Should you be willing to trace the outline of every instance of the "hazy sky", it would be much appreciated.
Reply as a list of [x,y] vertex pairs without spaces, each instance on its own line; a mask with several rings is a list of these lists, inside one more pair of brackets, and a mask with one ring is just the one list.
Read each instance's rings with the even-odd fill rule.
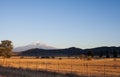
[[75,46],[76,47],[82,48],[86,48],[102,46],[120,46],[120,0],[0,0],[0,40],[5,40],[7,39],[12,40],[15,47],[18,46],[25,45],[35,41],[40,41],[52,46],[59,48],[63,48]]

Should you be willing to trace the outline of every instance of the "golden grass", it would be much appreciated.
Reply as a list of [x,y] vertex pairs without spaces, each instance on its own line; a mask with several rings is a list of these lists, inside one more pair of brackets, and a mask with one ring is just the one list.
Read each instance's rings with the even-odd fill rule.
[[23,69],[28,68],[29,68],[33,70],[42,70],[53,71],[63,73],[74,73],[80,75],[95,76],[93,75],[98,76],[102,76],[106,75],[107,76],[120,77],[120,59],[117,59],[117,61],[115,61],[112,59],[105,59],[93,60],[95,59],[88,61],[89,60],[73,59],[61,59],[63,60],[55,59],[22,59],[16,58],[13,58],[9,59],[0,59],[0,65],[7,67],[8,67],[25,68]]

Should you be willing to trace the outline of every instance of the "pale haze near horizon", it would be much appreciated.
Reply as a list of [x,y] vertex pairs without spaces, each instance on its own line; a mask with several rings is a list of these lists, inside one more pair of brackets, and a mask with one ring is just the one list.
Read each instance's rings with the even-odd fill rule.
[[0,0],[0,36],[0,40],[4,40],[9,39],[7,40],[12,40],[15,47],[22,46],[29,44],[36,41],[40,41],[48,45],[58,48],[76,47],[83,48],[90,48],[102,46],[120,46],[120,1],[118,0]]

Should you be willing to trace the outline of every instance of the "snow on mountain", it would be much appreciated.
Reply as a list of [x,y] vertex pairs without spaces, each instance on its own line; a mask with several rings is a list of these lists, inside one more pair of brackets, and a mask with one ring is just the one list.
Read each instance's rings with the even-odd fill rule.
[[32,43],[27,45],[14,48],[13,51],[16,52],[23,51],[35,48],[44,49],[54,49],[56,48],[43,43],[36,41],[38,42],[34,42]]

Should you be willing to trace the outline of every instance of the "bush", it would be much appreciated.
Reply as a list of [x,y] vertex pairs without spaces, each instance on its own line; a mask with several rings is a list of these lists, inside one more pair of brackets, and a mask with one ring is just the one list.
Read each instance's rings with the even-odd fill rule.
[[4,55],[4,58],[10,58],[12,56],[10,55]]
[[79,57],[75,56],[75,60],[76,59]]
[[85,57],[84,53],[83,55],[82,53],[80,56],[80,59],[84,59]]
[[72,56],[68,56],[68,60],[70,57]]
[[62,58],[59,58],[59,60],[62,60]]
[[25,56],[21,56],[20,59],[23,59],[24,57]]
[[87,60],[92,60],[92,58],[93,57],[89,56],[88,55]]
[[43,55],[41,58],[45,58]]
[[47,59],[51,57],[47,56],[44,58],[48,58]]
[[52,56],[51,58],[54,59],[56,57]]
[[36,59],[40,58],[38,57],[40,56],[36,56]]
[[47,59],[51,57],[47,56],[43,56],[40,58],[47,58]]

